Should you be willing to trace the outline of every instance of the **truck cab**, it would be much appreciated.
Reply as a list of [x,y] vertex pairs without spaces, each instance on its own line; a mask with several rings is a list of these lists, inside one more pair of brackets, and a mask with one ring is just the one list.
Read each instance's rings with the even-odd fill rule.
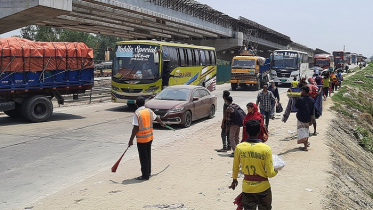
[[245,87],[243,86],[249,85],[254,86],[256,91],[257,90],[259,89],[261,84],[263,81],[261,73],[261,70],[265,63],[266,59],[262,57],[250,55],[239,55],[241,56],[237,56],[233,57],[231,64],[231,79],[228,81],[232,84],[231,85],[232,90],[236,90],[238,86]]

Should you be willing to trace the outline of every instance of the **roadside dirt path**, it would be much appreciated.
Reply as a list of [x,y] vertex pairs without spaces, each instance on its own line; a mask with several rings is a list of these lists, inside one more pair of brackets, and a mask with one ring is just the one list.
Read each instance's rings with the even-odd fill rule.
[[[176,130],[174,140],[165,146],[159,147],[154,141],[152,153],[152,170],[153,176],[149,181],[141,182],[133,179],[140,175],[140,165],[137,157],[121,163],[116,173],[111,173],[109,165],[106,171],[92,177],[45,198],[29,206],[33,209],[126,209],[130,210],[145,209],[171,209],[220,210],[237,209],[233,204],[234,198],[240,193],[240,189],[233,191],[228,188],[232,180],[231,175],[233,158],[228,157],[229,153],[217,153],[214,149],[221,148],[220,122],[207,127],[202,127],[198,132],[188,135],[178,135]],[[319,135],[310,137],[311,146],[308,152],[299,150],[296,140],[296,118],[293,112],[286,123],[281,122],[282,113],[276,115],[276,119],[270,121],[269,130],[269,139],[267,143],[271,146],[274,154],[280,154],[286,162],[284,169],[275,177],[270,180],[273,196],[273,209],[307,210],[312,209],[319,210],[324,208],[325,196],[328,192],[328,180],[331,168],[326,132],[333,115],[329,108],[332,99],[328,98],[324,105],[323,115],[317,121]],[[287,96],[282,93],[281,101],[285,109],[287,102]],[[239,187],[243,180],[239,179]],[[311,126],[309,131],[314,132]],[[127,137],[122,140],[127,142]],[[137,149],[133,146],[132,151]],[[217,118],[222,118],[218,114]]]

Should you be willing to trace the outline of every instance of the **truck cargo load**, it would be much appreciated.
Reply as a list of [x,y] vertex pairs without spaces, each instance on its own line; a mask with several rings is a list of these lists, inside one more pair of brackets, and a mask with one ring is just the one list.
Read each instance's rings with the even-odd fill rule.
[[[33,122],[46,121],[52,113],[53,108],[50,101],[53,97],[57,98],[59,104],[63,104],[64,100],[62,95],[83,93],[93,87],[94,80],[93,49],[89,48],[86,44],[77,42],[36,42],[16,37],[0,38],[0,110],[12,117],[17,117],[22,116]],[[39,118],[37,113],[29,114],[32,108],[42,110]],[[35,103],[30,105],[31,101]]]

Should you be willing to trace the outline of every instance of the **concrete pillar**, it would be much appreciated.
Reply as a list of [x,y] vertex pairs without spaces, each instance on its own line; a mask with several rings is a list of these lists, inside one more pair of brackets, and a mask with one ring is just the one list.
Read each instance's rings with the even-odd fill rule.
[[25,26],[34,24],[45,20],[52,19],[57,16],[70,13],[72,10],[72,0],[16,0],[18,1],[10,0],[1,0],[0,7],[0,34],[8,32]]

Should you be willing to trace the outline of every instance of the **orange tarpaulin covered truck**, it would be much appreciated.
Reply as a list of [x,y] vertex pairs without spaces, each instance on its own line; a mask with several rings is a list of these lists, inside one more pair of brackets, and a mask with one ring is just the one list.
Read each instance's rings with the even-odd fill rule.
[[14,37],[8,38],[0,38],[0,110],[11,117],[23,117],[32,122],[46,121],[51,116],[53,109],[51,99],[55,96],[59,104],[65,103],[62,95],[83,93],[93,87],[94,80],[93,50],[83,43],[75,42],[35,42],[25,39]]

